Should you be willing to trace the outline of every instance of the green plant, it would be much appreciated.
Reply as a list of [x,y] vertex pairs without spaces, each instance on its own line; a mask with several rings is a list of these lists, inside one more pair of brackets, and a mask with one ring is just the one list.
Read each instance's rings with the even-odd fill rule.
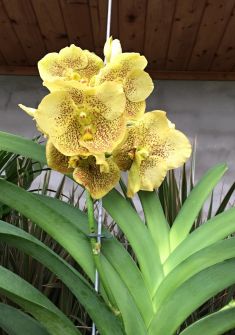
[[[203,204],[226,170],[226,165],[218,165],[209,171],[193,189],[188,197],[184,196],[183,205],[176,208],[176,218],[172,217],[173,222],[171,229],[166,219],[161,204],[167,200],[163,196],[168,184],[163,185],[159,195],[153,192],[138,192],[144,212],[146,224],[142,221],[130,202],[118,192],[114,190],[104,197],[103,202],[104,207],[125,235],[130,244],[137,262],[136,263],[120,242],[105,229],[100,253],[93,253],[90,243],[87,215],[76,208],[57,199],[31,193],[5,180],[0,180],[0,200],[8,206],[14,208],[35,223],[55,239],[74,259],[90,280],[94,281],[95,265],[99,270],[102,284],[100,294],[96,293],[86,278],[72,266],[40,241],[23,230],[1,221],[0,228],[0,238],[9,245],[19,249],[36,259],[59,277],[82,304],[96,324],[100,334],[155,335],[161,334],[168,335],[179,333],[185,335],[204,334],[221,334],[235,327],[234,315],[235,311],[233,302],[228,303],[226,307],[204,317],[185,328],[185,322],[192,313],[214,296],[235,283],[235,274],[233,270],[235,253],[235,245],[234,238],[224,239],[235,231],[235,209],[232,208],[211,218],[204,224],[191,231]],[[20,324],[14,329],[10,329],[9,317],[0,318],[0,324],[10,334],[32,334],[32,329],[35,334],[80,334],[80,332],[68,318],[43,295],[28,283],[7,269],[0,267],[0,291],[7,297],[36,319],[35,321],[24,313],[12,308],[11,323]],[[0,149],[29,157],[46,164],[45,156],[43,147],[31,141],[7,134],[0,133]],[[5,306],[1,307],[6,315],[10,313]],[[172,202],[168,196],[168,206]]]

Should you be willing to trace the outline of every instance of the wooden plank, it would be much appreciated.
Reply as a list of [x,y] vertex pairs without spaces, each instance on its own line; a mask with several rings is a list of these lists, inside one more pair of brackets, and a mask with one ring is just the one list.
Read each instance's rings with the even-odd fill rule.
[[0,53],[0,65],[6,65],[7,64],[1,52]]
[[[92,29],[95,47],[95,51],[99,56],[103,57],[103,49],[106,39],[107,20],[108,0],[89,0],[90,13],[91,15]],[[110,35],[114,38],[118,38],[118,0],[112,0],[111,29]]]
[[[148,69],[147,67],[147,72],[151,75],[152,79],[159,80],[204,80],[221,81],[219,80],[234,81],[235,79],[235,72],[215,72],[209,71],[205,72],[193,71],[158,71],[154,69]],[[36,66],[8,66],[0,65],[0,75],[38,75],[38,70]]]
[[185,70],[188,63],[189,58],[190,58],[195,38],[197,34],[205,4],[205,0],[182,0],[177,2],[177,4],[172,27],[172,30],[169,47],[167,58],[167,63],[166,68],[169,70]]
[[201,23],[195,45],[193,49],[192,55],[191,59],[189,63],[188,70],[208,70],[210,66],[218,46],[224,33],[228,20],[230,17],[234,4],[234,0],[229,1],[227,0],[207,1],[207,3]]
[[145,36],[144,53],[151,67],[161,70],[165,69],[166,62],[166,58],[168,47],[171,30],[172,23],[175,7],[176,0],[164,0],[166,1],[158,0],[149,0],[148,3],[146,17],[146,29]]
[[5,8],[3,5],[2,1],[0,1],[0,39],[1,43],[0,44],[0,48],[2,56],[1,59],[1,63],[4,63],[4,59],[5,59],[7,64],[10,65],[22,65],[26,63],[26,58],[22,47],[17,37],[5,10]]
[[95,52],[102,57],[103,55],[103,47],[105,42],[106,36],[106,32],[107,10],[107,1],[105,0],[89,0],[89,5],[91,18],[92,28],[93,37],[95,48]]
[[112,0],[112,9],[111,26],[111,35],[112,35],[114,39],[119,39],[119,0]]
[[88,0],[65,0],[70,4],[85,4],[83,3],[87,4],[88,2]]
[[215,55],[211,67],[210,65],[210,70],[213,71],[231,71],[234,69],[235,65],[235,40],[234,36],[235,30],[235,7],[233,10],[229,21],[224,35],[222,40]]
[[88,3],[73,2],[71,3],[65,0],[60,0],[61,7],[64,18],[66,28],[69,38],[70,43],[73,43],[81,48],[91,50],[89,51],[94,51],[94,46],[92,32],[92,24],[89,9]]
[[119,30],[120,38],[124,51],[128,51],[143,52],[144,40],[145,24],[146,4],[146,0],[119,0]]
[[38,22],[48,52],[58,51],[69,44],[67,33],[64,22],[63,17],[58,0],[31,0]]
[[33,65],[45,55],[46,51],[34,12],[30,0],[20,0],[22,1],[14,0],[3,0],[4,5],[11,22],[24,50],[29,65]]
[[158,80],[200,80],[205,81],[203,80],[210,81],[234,81],[235,79],[235,72],[227,72],[199,71],[157,71],[153,69],[148,69],[147,67],[147,71],[153,79]]
[[0,75],[35,75],[39,75],[38,70],[36,66],[12,66],[0,65]]

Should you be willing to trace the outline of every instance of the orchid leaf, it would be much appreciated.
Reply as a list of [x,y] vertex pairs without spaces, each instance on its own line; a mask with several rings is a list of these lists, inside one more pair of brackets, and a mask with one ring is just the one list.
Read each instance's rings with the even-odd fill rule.
[[235,328],[235,307],[234,302],[232,302],[220,310],[216,312],[206,316],[203,318],[194,323],[188,327],[182,332],[181,331],[180,335],[199,335],[203,334],[210,335],[221,335]]
[[170,240],[171,250],[174,250],[186,237],[189,233],[194,222],[202,206],[209,195],[218,182],[227,170],[227,166],[224,164],[219,164],[211,169],[207,172],[193,189],[184,203],[180,211],[175,220],[172,228],[170,234]]
[[227,259],[235,258],[235,238],[231,238],[226,240],[220,241],[198,251],[187,258],[172,270],[164,279],[160,285],[158,289],[154,298],[154,307],[155,311],[160,308],[161,305],[165,299],[173,294],[176,289],[187,280],[201,271],[211,266],[221,262]]
[[145,219],[147,225],[153,239],[155,243],[156,249],[160,256],[162,262],[168,257],[169,253],[169,225],[165,217],[158,195],[154,192],[148,192],[140,191],[138,194],[144,211]]
[[[163,303],[151,322],[148,333],[150,335],[174,334],[185,319],[194,311],[209,299],[224,289],[235,283],[235,271],[231,271],[235,265],[235,260],[231,259],[217,264],[206,269],[200,272],[186,281],[171,294]],[[169,315],[174,316],[169,320]]]
[[163,272],[160,259],[160,256],[156,254],[157,253],[152,251],[155,250],[155,245],[153,240],[147,228],[142,221],[137,213],[129,203],[122,196],[118,191],[112,189],[103,199],[103,206],[112,217],[126,235],[135,253],[139,263],[144,278],[148,287],[150,294],[153,294],[158,284],[161,280],[163,276]]
[[0,150],[4,150],[10,152],[24,156],[40,162],[44,164],[46,164],[46,162],[45,149],[43,145],[40,145],[36,143],[31,140],[24,138],[24,137],[11,134],[0,131]]
[[17,275],[1,266],[0,267],[0,292],[8,298],[14,302],[19,305],[26,311],[33,315],[37,320],[41,322],[44,327],[48,330],[49,334],[54,335],[64,335],[65,333],[68,335],[76,335],[81,334],[80,332],[64,314],[51,302],[41,293],[31,285]]
[[55,253],[53,252],[41,242],[29,234],[18,228],[4,222],[0,220],[0,239],[10,245],[17,248],[30,255],[46,266],[59,278],[60,278],[76,297],[80,303],[84,306],[92,318],[96,323],[97,327],[102,334],[108,335],[111,328],[113,333],[119,335],[123,334],[117,319],[111,311],[107,307],[87,281],[73,268]]
[[1,328],[10,335],[33,335],[31,334],[38,335],[49,335],[48,331],[38,322],[34,319],[28,315],[17,309],[11,306],[1,303],[0,304],[0,328]]
[[232,208],[218,215],[211,219],[191,233],[171,254],[165,263],[164,268],[167,273],[169,272],[188,257],[194,253],[222,239],[235,232],[235,208]]
[[[135,262],[117,239],[110,234],[109,231],[103,228],[103,233],[105,237],[102,241],[102,245],[101,252],[115,269],[122,280],[125,284],[133,298],[142,316],[147,324],[150,320],[153,311],[152,302],[141,273]],[[86,214],[73,206],[59,200],[49,197],[34,194],[34,196],[39,199],[53,209],[59,214],[63,215],[80,231],[86,235],[88,234],[87,219]]]

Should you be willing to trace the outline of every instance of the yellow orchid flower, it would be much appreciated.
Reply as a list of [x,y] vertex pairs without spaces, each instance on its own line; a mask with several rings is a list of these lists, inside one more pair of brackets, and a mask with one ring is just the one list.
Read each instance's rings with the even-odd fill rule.
[[73,168],[69,166],[69,161],[70,157],[62,154],[57,150],[50,140],[48,140],[46,146],[46,151],[47,165],[54,170],[65,174],[74,172],[73,171]]
[[120,178],[120,171],[118,167],[114,161],[110,158],[106,158],[105,164],[108,168],[103,169],[104,165],[99,165],[99,164],[94,156],[74,156],[70,157],[64,155],[56,149],[49,139],[46,146],[46,154],[48,166],[53,169],[62,173],[73,173],[74,180],[86,188],[94,199],[98,199],[102,197],[108,193],[112,188],[116,186]]
[[37,109],[34,109],[19,105],[24,111],[33,116],[42,132],[48,136],[55,147],[63,154],[67,156],[82,155],[86,156],[91,154],[100,158],[114,149],[123,139],[125,132],[126,117],[124,113],[125,105],[125,96],[121,85],[113,82],[106,82],[99,86],[92,88],[84,87],[79,83],[75,81],[65,82],[62,85],[61,81],[50,83],[56,90],[45,97],[41,102]]
[[94,75],[98,74],[99,70],[104,66],[103,60],[93,53],[89,52],[88,50],[84,50],[72,44],[71,46],[61,49],[59,53],[52,52],[48,54],[38,62],[38,67],[41,78],[46,82],[50,82],[56,80],[76,80],[84,84],[89,84],[90,80]]
[[153,111],[145,114],[141,120],[135,122],[127,128],[127,134],[123,141],[113,153],[113,158],[121,170],[129,170],[128,179],[128,196],[131,197],[140,190],[144,190],[151,191],[160,186],[168,170],[179,167],[188,160],[191,154],[191,144],[185,135],[181,132],[175,129],[173,124],[167,119],[165,111]]
[[112,37],[110,37],[106,42],[104,46],[104,53],[105,59],[107,63],[112,62],[116,56],[122,53],[122,50],[120,41],[118,39],[114,39],[114,41]]
[[[154,88],[153,83],[149,75],[144,71],[143,71],[147,64],[146,58],[138,53],[123,53],[113,56],[109,49],[112,48],[112,43],[111,46],[105,48],[110,51],[106,51],[108,58],[110,61],[107,65],[100,70],[97,76],[93,77],[92,82],[93,85],[99,85],[104,82],[108,81],[120,83],[122,84],[126,97],[127,101],[125,110],[126,114],[129,119],[138,119],[144,114],[146,105],[144,100],[150,95]],[[110,41],[106,42],[110,44]]]
[[112,159],[111,157],[106,159],[108,166],[107,171],[103,171],[96,163],[95,157],[91,156],[85,159],[81,159],[77,161],[77,166],[73,173],[73,177],[75,181],[82,185],[88,190],[92,197],[92,198],[97,199],[101,198],[106,195],[109,191],[115,187],[118,182],[120,178],[120,170],[117,165]]

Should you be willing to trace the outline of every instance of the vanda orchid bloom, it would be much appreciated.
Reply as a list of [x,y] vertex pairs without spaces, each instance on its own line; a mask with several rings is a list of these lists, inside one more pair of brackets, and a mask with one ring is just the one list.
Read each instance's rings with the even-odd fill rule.
[[123,138],[126,126],[126,119],[124,114],[125,102],[125,97],[121,85],[110,82],[106,82],[99,86],[91,88],[87,87],[83,87],[76,81],[62,83],[58,82],[50,83],[53,88],[53,92],[46,96],[36,110],[20,105],[20,107],[29,114],[34,117],[40,130],[47,135],[53,144],[62,154],[70,156],[79,155],[101,155],[112,151]]
[[128,196],[132,197],[139,190],[152,190],[160,185],[168,170],[182,165],[190,156],[191,148],[189,141],[181,132],[177,131],[166,117],[165,112],[157,111],[144,114],[145,110],[145,100],[153,90],[153,83],[150,77],[144,70],[147,64],[145,57],[137,53],[122,53],[120,42],[111,38],[105,44],[104,52],[107,65],[95,54],[72,45],[63,49],[58,53],[51,53],[45,56],[38,64],[40,74],[50,92],[35,109],[18,105],[35,119],[38,128],[48,139],[46,150],[48,166],[62,173],[72,173],[74,180],[85,187],[94,199],[101,198],[116,186],[120,178],[120,172],[129,170],[128,185]]
[[72,44],[71,46],[61,49],[59,53],[49,53],[38,62],[39,73],[44,82],[45,87],[47,82],[51,82],[55,80],[76,80],[81,83],[88,85],[92,77],[98,73],[100,69],[104,66],[102,59],[93,53],[89,52],[88,50],[84,50]]
[[144,114],[146,106],[145,99],[152,93],[154,86],[152,80],[149,75],[144,70],[147,65],[147,61],[146,58],[138,53],[122,53],[120,43],[117,39],[113,41],[111,37],[106,43],[104,49],[104,53],[108,61],[106,66],[99,70],[99,74],[94,77],[91,82],[95,85],[98,85],[106,81],[110,81],[122,84],[126,97],[126,105],[125,110],[127,118],[134,120],[140,118]]
[[173,124],[167,119],[165,111],[153,111],[145,114],[142,119],[134,123],[128,127],[126,137],[122,144],[117,148],[113,155],[115,161],[121,170],[125,171],[129,170],[128,179],[128,196],[131,197],[140,190],[151,191],[160,186],[168,170],[176,168],[180,166],[187,161],[191,154],[191,146],[186,136],[181,132],[175,129]]
[[53,169],[58,171],[62,173],[73,173],[73,177],[75,181],[84,186],[90,193],[94,199],[98,199],[102,197],[108,193],[111,189],[115,187],[118,182],[120,178],[120,170],[117,165],[112,159],[111,157],[107,158],[105,162],[107,167],[106,169],[102,169],[100,165],[98,165],[95,157],[90,155],[91,156],[66,156],[59,152],[52,143],[48,140],[46,147],[46,154],[48,165]]

